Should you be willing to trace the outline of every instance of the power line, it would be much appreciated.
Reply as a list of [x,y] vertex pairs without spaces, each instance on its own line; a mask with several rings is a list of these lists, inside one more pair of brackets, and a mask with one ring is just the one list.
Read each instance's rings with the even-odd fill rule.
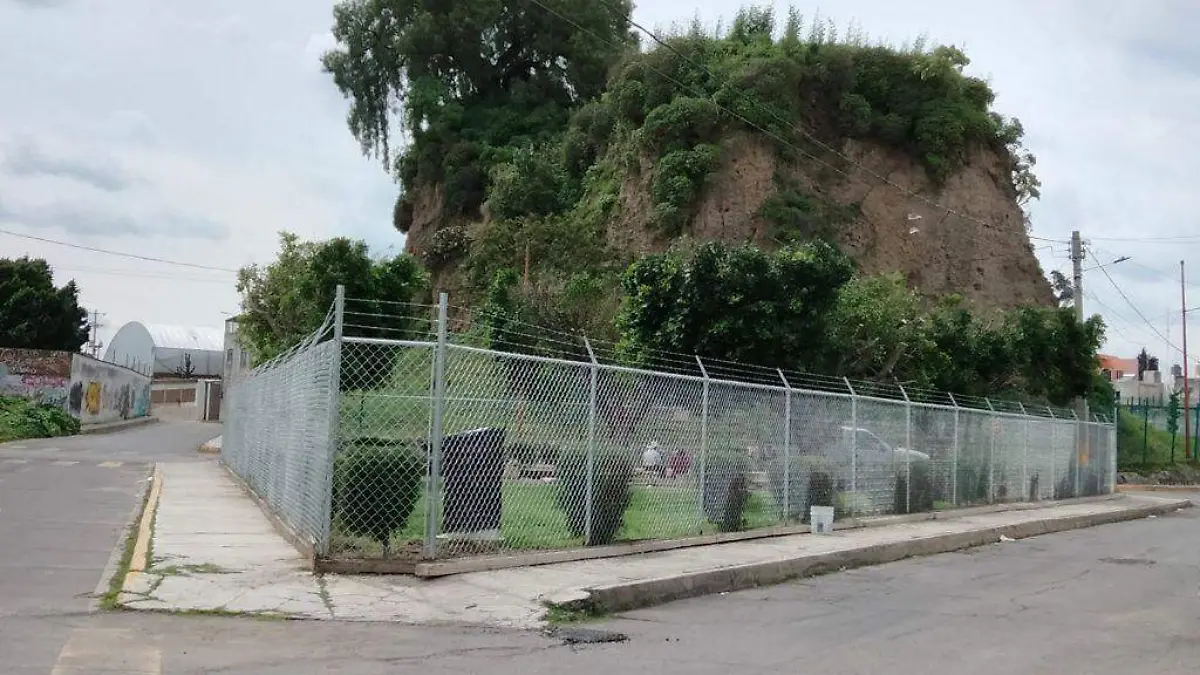
[[234,269],[191,263],[104,249],[82,245],[15,232],[0,228],[0,233],[19,238],[92,252],[126,258],[177,266],[184,267],[237,274],[238,270]]
[[[1161,269],[1148,266],[1139,262],[1134,258],[1130,258],[1126,262],[1131,265],[1138,267],[1142,269],[1170,280],[1175,284],[1179,280],[1175,273]],[[1118,254],[1112,250],[1096,247],[1095,250],[1105,252],[1112,255],[1117,256]],[[1187,282],[1186,285],[1191,288],[1196,288],[1200,289],[1200,283],[1194,282]]]
[[[968,220],[990,228],[991,223],[951,208],[913,191],[868,168],[825,143],[799,125],[785,119],[770,109],[764,111],[782,123],[788,125],[817,146],[833,154],[868,175],[912,198],[921,201],[936,210]],[[719,109],[760,132],[829,169],[849,178],[848,174],[840,168],[799,147],[790,141],[754,123],[742,115],[721,104],[700,87],[693,88]],[[702,71],[711,79],[716,80],[712,72],[704,65],[696,62],[637,22],[630,18],[630,24],[661,46],[674,53],[694,67]],[[534,4],[580,31],[610,46],[620,46],[612,40],[605,38],[538,0],[531,0]],[[682,89],[692,89],[676,78],[655,67],[642,64]],[[1066,240],[1045,238],[1027,234],[1028,239],[1056,243],[1067,243]],[[608,0],[598,0],[611,11],[618,12]],[[753,104],[758,103],[744,94],[742,99]]]
[[1200,236],[1190,235],[1192,236],[1166,237],[1089,237],[1090,240],[1101,241],[1135,243],[1200,243]]
[[[1089,290],[1085,290],[1084,294],[1086,298],[1102,307],[1106,311],[1108,315],[1123,322],[1127,328],[1141,332],[1146,330],[1141,325],[1128,319],[1102,300],[1093,292]],[[1121,337],[1131,342],[1137,343],[1142,341],[1131,337],[1122,330],[1119,326],[1114,323],[1110,324],[1106,321],[1106,326],[1111,328]]]
[[[1168,337],[1163,335],[1145,316],[1137,306],[1127,295],[1115,281],[1104,266],[1098,267],[1117,292],[1151,330],[1169,346],[1182,354],[1183,350],[1174,344]],[[1097,264],[1101,265],[1094,253],[1089,250],[1088,253]]]
[[158,279],[177,281],[186,281],[204,283],[216,283],[226,285],[232,284],[229,279],[206,278],[193,276],[185,276],[173,274],[166,272],[158,272],[115,269],[62,266],[51,264],[52,271],[97,274],[124,277]]

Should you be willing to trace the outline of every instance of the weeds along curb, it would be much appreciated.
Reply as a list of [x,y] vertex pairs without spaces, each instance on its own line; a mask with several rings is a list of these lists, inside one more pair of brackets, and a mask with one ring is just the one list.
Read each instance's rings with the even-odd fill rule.
[[159,482],[157,464],[146,472],[145,479],[141,482],[140,493],[111,555],[101,579],[93,593],[90,611],[120,609],[118,598],[124,586],[129,567],[133,558],[137,542],[141,517],[145,513],[153,485]]
[[132,573],[143,572],[150,564],[150,560],[154,522],[163,484],[161,469],[156,465],[153,474],[152,486],[141,515],[136,541],[127,572]]
[[937,535],[919,539],[873,545],[861,548],[736,566],[591,588],[585,598],[551,605],[550,619],[574,621],[605,614],[642,608],[693,597],[748,589],[841,570],[887,563],[909,558],[955,551],[995,543],[1003,537],[1017,539],[1167,514],[1192,505],[1189,500],[1177,500],[1116,511],[1059,518],[1050,518],[965,532]]

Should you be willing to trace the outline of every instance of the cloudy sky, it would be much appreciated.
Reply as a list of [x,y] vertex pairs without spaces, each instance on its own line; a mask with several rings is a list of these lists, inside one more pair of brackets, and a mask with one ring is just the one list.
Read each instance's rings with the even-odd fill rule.
[[[230,269],[271,259],[281,228],[312,238],[340,234],[366,239],[378,252],[404,244],[389,222],[396,187],[376,162],[363,158],[344,124],[346,105],[318,64],[318,56],[328,45],[332,2],[325,0],[210,0],[200,4],[143,0],[0,0],[0,218],[0,230],[90,247],[190,263],[201,267],[187,268],[81,250],[0,233],[0,255],[46,256],[61,279],[78,279],[86,305],[105,313],[110,332],[127,320],[217,327],[238,305]],[[1065,240],[1079,228],[1102,263],[1128,254],[1133,259],[1105,269],[1128,299],[1097,269],[1085,273],[1086,309],[1102,314],[1111,326],[1109,351],[1130,356],[1145,345],[1167,364],[1179,362],[1179,259],[1195,260],[1194,305],[1200,305],[1200,234],[1188,196],[1200,177],[1193,155],[1200,144],[1200,49],[1191,37],[1200,26],[1200,5],[1182,0],[1070,0],[988,3],[945,0],[838,0],[821,11],[841,25],[854,21],[873,37],[900,44],[924,33],[933,41],[963,46],[973,61],[969,70],[992,80],[1000,112],[1022,118],[1044,187],[1032,224],[1044,269],[1070,271]],[[660,0],[642,0],[634,18],[661,29],[696,14],[709,23],[729,14],[730,2],[698,0],[694,6]],[[823,8],[814,3],[797,3],[807,15]]]

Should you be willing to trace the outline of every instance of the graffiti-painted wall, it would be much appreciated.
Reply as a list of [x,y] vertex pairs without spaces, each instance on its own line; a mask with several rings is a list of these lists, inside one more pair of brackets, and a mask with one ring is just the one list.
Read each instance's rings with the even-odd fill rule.
[[150,413],[150,398],[151,378],[130,369],[79,354],[73,354],[70,372],[70,387],[67,398],[67,409],[84,424],[102,423],[146,416]]
[[0,348],[0,395],[17,396],[28,398],[43,404],[66,407],[70,383],[72,363],[72,353],[42,350]]

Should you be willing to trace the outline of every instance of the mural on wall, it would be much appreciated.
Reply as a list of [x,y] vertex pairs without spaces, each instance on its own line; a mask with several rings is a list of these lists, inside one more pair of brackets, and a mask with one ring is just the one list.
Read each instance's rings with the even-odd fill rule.
[[65,406],[70,382],[70,369],[71,355],[67,353],[37,350],[0,349],[0,395],[17,396],[30,399],[44,405]]
[[0,394],[23,397],[48,405],[63,407],[84,424],[101,423],[150,415],[151,378],[130,369],[104,362],[82,354],[36,350],[0,349]]
[[71,387],[67,397],[68,411],[86,424],[109,422],[145,416],[150,412],[150,378],[130,369],[99,361],[83,355],[75,355],[72,365]]

